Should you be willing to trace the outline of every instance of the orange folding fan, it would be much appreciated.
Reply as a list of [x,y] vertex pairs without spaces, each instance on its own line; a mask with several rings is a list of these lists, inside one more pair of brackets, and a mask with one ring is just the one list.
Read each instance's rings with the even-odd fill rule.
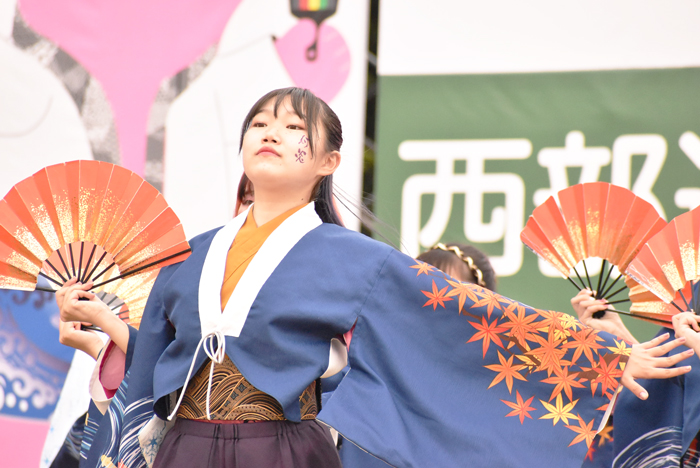
[[625,282],[629,289],[629,297],[631,302],[630,309],[630,313],[636,318],[657,324],[662,324],[668,327],[672,322],[672,317],[678,312],[678,308],[671,304],[682,304],[682,298],[692,296],[692,286],[689,281],[683,289],[676,292],[674,296],[673,303],[666,303],[645,287],[637,282],[632,277],[626,276]]
[[[653,206],[627,189],[604,182],[595,182],[575,185],[558,192],[560,207],[552,196],[534,210],[521,233],[521,239],[526,246],[558,270],[566,278],[580,290],[587,287],[596,292],[596,299],[612,298],[628,287],[623,286],[616,290],[611,291],[623,275],[619,275],[609,284],[614,265],[622,273],[647,240],[662,229],[666,224]],[[591,280],[585,260],[593,257],[602,259],[601,271],[596,286]],[[585,282],[575,267],[582,261],[586,277]],[[630,299],[623,299],[609,303],[625,302]],[[578,278],[579,284],[573,279],[572,275]]]
[[103,162],[82,160],[47,167],[15,185],[0,203],[0,287],[24,290],[46,289],[37,286],[38,277],[42,276],[59,288],[73,276],[83,282],[94,281],[93,291],[123,316],[127,307],[131,323],[139,322],[146,299],[161,267],[184,260],[189,254],[190,248],[179,220],[158,191],[136,174],[119,166]]
[[635,258],[626,269],[626,273],[663,301],[680,311],[691,310],[687,297],[692,295],[690,290],[692,283],[700,279],[700,264],[698,251],[700,247],[700,206],[675,218],[659,232],[646,242]]

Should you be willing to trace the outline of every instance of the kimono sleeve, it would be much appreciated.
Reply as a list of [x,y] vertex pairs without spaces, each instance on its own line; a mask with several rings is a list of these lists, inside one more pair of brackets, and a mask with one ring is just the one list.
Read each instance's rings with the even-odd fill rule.
[[153,417],[153,371],[158,360],[163,351],[174,338],[174,329],[167,319],[163,304],[163,291],[168,280],[179,264],[175,264],[162,269],[154,285],[146,305],[140,327],[132,350],[131,341],[126,357],[126,374],[119,387],[97,429],[85,463],[81,463],[81,467],[102,467],[104,463],[109,462],[116,466],[124,467],[139,466],[141,455],[137,437],[139,429]]
[[359,315],[349,352],[350,370],[319,414],[319,419],[337,429],[344,438],[396,467],[455,466],[538,466],[579,467],[599,427],[630,352],[627,345],[611,336],[583,326],[570,315],[535,309],[475,285],[458,282],[433,267],[396,252],[389,256]]
[[125,354],[110,338],[105,345],[96,362],[89,384],[89,390],[91,398],[100,412],[104,414],[123,380],[130,365],[137,334],[137,330],[128,325],[129,337],[127,352]]

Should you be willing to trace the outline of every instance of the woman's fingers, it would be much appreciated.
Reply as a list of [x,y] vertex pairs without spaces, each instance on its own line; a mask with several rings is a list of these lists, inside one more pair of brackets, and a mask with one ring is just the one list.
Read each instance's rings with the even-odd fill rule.
[[93,300],[96,296],[95,294],[84,290],[76,290],[77,297],[80,298],[85,298],[89,300]]
[[[686,341],[686,337],[681,337],[675,339],[651,348],[647,348],[650,355],[654,357],[662,356],[666,354],[679,346],[683,345]],[[669,336],[669,334],[667,333],[664,335]]]
[[589,305],[587,307],[587,311],[585,312],[591,312],[591,315],[595,312],[607,310],[610,306],[608,304],[600,302],[601,301],[594,301]]
[[630,357],[620,382],[641,399],[645,399],[649,396],[644,389],[635,380],[640,378],[651,379],[662,379],[676,377],[687,373],[691,370],[691,366],[681,366],[675,367],[678,363],[696,354],[692,348],[668,357],[669,352],[685,343],[687,339],[683,337],[664,343],[669,337],[669,333],[665,333],[647,342],[633,346]]
[[697,322],[700,321],[700,316],[699,316],[692,312],[685,312],[674,315],[672,319],[673,323],[673,326],[677,336],[681,333],[687,328],[690,328],[697,332],[700,331],[700,327]]
[[571,300],[572,305],[575,305],[591,297],[591,292],[587,289],[583,289],[578,292]]
[[64,299],[72,302],[80,300],[80,298],[85,298],[91,301],[95,297],[94,293],[89,292],[89,290],[92,286],[92,283],[87,283],[85,284],[77,284],[71,287]]
[[621,379],[621,384],[633,393],[642,400],[646,400],[648,397],[647,391],[630,376],[624,373]]
[[682,375],[687,373],[691,370],[691,366],[680,366],[682,367],[664,368],[655,368],[650,371],[644,378],[653,379],[665,379],[674,377]]
[[94,282],[90,281],[85,283],[80,283],[77,285],[78,289],[84,290],[86,291],[92,288]]
[[572,306],[576,312],[579,318],[584,324],[591,325],[590,322],[594,313],[599,311],[603,311],[609,306],[602,300],[593,298],[595,293],[587,289],[584,289],[578,293],[575,297],[571,299]]
[[576,312],[579,316],[585,311],[585,307],[587,307],[582,304],[586,301],[591,301],[593,294],[589,289],[583,289],[575,296],[571,300],[572,306]]
[[648,349],[653,348],[657,346],[667,340],[670,336],[671,335],[667,332],[657,337],[656,337],[649,341],[641,343],[637,346],[639,346],[644,349]]
[[621,379],[621,384],[634,393],[640,399],[645,400],[648,398],[648,394],[644,388],[640,384],[636,382],[635,378],[645,378],[662,379],[676,377],[687,373],[691,370],[691,366],[681,366],[683,367],[671,368],[655,368],[651,369],[643,376],[633,376],[627,373],[624,373]]
[[68,291],[70,291],[72,286],[76,284],[78,278],[71,278],[59,289],[55,293],[57,304],[60,308],[66,295]]
[[696,353],[691,348],[682,352],[671,356],[655,357],[650,353],[646,355],[639,356],[639,362],[641,370],[635,377],[648,378],[666,378],[664,377],[658,377],[655,371],[667,368],[671,368],[680,362],[694,355]]
[[665,367],[669,367],[674,366],[678,363],[694,355],[695,351],[692,349],[688,349],[681,353],[676,354],[667,358],[663,358],[666,359],[662,365]]

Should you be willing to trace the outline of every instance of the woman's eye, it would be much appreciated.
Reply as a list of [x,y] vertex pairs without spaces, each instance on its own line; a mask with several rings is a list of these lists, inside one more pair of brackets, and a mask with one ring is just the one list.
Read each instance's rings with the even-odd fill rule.
[[266,125],[265,123],[261,122],[255,122],[250,126],[255,127],[265,127]]
[[302,126],[294,124],[290,124],[292,125],[288,125],[287,128],[294,130],[304,130],[304,128]]

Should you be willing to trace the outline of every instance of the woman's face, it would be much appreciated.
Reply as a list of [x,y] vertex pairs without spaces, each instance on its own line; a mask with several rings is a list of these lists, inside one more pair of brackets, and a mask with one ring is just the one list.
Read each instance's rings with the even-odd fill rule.
[[324,130],[322,125],[318,125],[318,139],[314,142],[315,154],[311,154],[308,130],[305,123],[294,111],[288,99],[279,106],[276,117],[274,113],[274,101],[269,101],[253,119],[243,138],[242,151],[243,164],[245,172],[254,185],[256,194],[261,190],[292,191],[296,192],[305,191],[309,194],[320,177],[327,173],[324,169],[324,164],[327,154],[324,150]]

